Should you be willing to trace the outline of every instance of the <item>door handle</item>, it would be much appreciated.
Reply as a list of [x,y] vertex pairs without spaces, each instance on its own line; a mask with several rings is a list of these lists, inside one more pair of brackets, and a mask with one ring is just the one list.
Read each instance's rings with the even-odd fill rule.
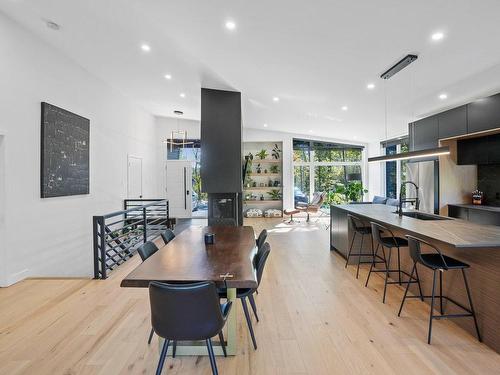
[[189,193],[189,191],[187,191],[187,183],[186,179],[187,175],[186,167],[184,167],[184,189],[187,193],[184,198],[185,198],[184,200],[185,206],[185,210],[187,210],[187,196]]

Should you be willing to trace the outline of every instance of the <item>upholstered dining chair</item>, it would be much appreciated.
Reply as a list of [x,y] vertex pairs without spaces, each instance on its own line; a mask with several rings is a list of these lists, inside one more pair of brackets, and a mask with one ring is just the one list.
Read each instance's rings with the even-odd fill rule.
[[151,318],[152,326],[157,335],[165,339],[158,364],[156,374],[160,375],[162,370],[170,342],[205,340],[211,364],[212,374],[217,375],[218,372],[214,353],[211,338],[218,335],[224,354],[227,355],[222,331],[228,316],[231,306],[231,301],[221,305],[215,283],[211,281],[185,284],[169,284],[152,281],[149,286],[149,292],[151,307]]

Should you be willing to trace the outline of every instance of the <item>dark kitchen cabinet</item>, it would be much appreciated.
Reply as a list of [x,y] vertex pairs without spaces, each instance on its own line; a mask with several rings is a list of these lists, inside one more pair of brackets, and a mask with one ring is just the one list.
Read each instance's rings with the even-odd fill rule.
[[500,128],[500,93],[486,98],[479,99],[467,105],[468,119],[468,127],[467,132],[471,133],[493,129]]
[[413,151],[417,151],[421,150],[430,149],[438,147],[438,116],[436,115],[414,122],[412,127],[413,137],[411,145],[413,146]]
[[457,142],[457,165],[463,165],[487,164],[489,160],[489,154],[487,151],[490,146],[487,137],[483,137],[479,138],[475,138],[459,140]]
[[438,138],[441,139],[445,138],[454,137],[467,134],[467,107],[468,106],[464,105],[459,107],[443,112],[437,115],[438,117]]
[[496,134],[497,135],[485,136],[481,137],[458,140],[457,145],[457,164],[462,165],[483,164],[481,165],[492,164],[500,164],[500,135]]

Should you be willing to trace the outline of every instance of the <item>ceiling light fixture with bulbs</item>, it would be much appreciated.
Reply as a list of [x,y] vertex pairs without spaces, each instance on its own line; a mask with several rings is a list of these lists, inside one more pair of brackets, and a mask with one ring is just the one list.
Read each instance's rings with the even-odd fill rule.
[[[194,142],[188,140],[188,134],[187,130],[181,130],[179,127],[179,117],[177,117],[176,120],[177,129],[172,131],[171,130],[170,138],[163,141],[163,143],[167,144],[170,148],[170,152],[172,152],[174,147],[185,148],[186,145],[193,144]],[[178,116],[182,116],[184,112],[175,109],[174,114]]]

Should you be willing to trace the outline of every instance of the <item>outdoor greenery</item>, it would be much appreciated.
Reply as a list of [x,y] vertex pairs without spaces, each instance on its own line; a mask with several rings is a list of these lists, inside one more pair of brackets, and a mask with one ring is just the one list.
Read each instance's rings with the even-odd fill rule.
[[362,183],[359,181],[351,181],[344,184],[340,183],[336,184],[334,189],[328,193],[328,199],[331,204],[340,204],[354,202],[358,202],[362,200],[364,194],[368,192],[368,190],[364,189]]

